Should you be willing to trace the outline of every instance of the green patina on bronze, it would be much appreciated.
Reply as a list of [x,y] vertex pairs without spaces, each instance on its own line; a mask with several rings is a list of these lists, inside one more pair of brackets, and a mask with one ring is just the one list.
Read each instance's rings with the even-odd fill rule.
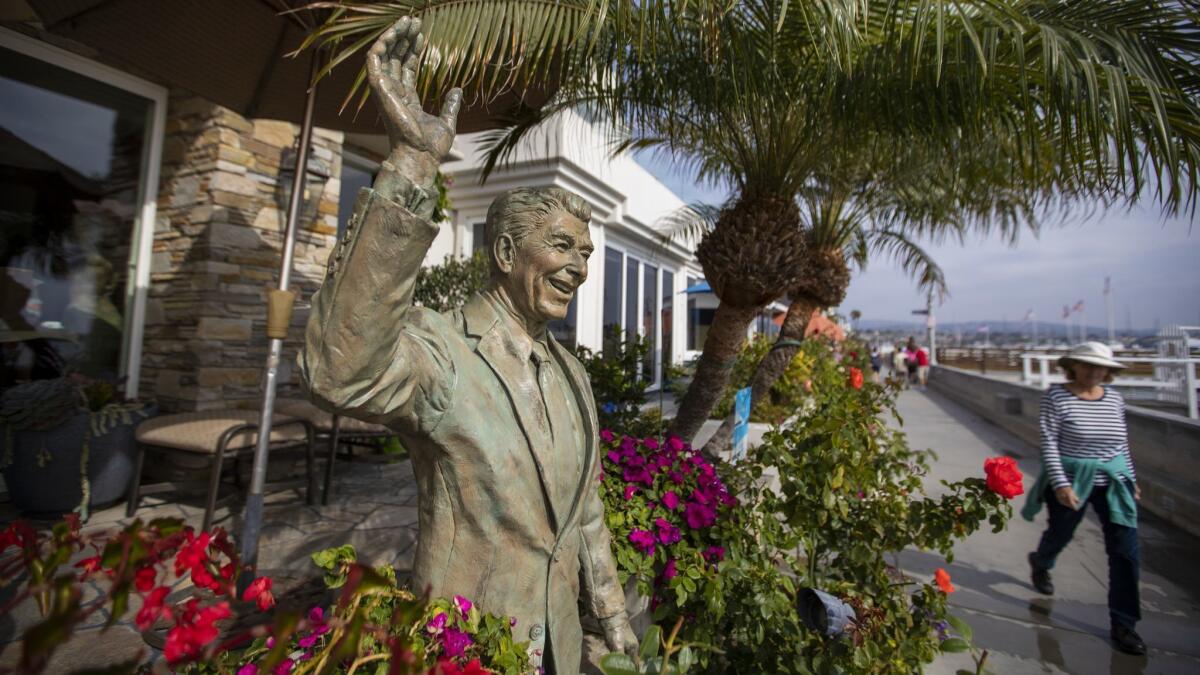
[[578,604],[582,584],[592,613],[600,620],[610,650],[635,650],[595,480],[599,470],[595,403],[582,365],[547,332],[546,322],[566,316],[568,304],[587,273],[589,207],[580,198],[558,188],[518,189],[497,197],[487,216],[493,270],[488,288],[457,311],[442,313],[411,305],[416,274],[439,228],[432,222],[437,164],[450,150],[461,94],[452,90],[439,116],[425,114],[414,91],[415,70],[422,44],[419,21],[402,19],[373,46],[368,57],[368,79],[387,122],[391,152],[372,188],[362,190],[345,236],[332,253],[324,283],[313,299],[299,371],[314,401],[327,410],[386,425],[396,431],[411,454],[419,491],[419,538],[413,573],[413,587],[440,596],[463,594],[490,612],[516,618],[516,634],[531,641],[531,652],[553,673],[578,673],[582,641]]

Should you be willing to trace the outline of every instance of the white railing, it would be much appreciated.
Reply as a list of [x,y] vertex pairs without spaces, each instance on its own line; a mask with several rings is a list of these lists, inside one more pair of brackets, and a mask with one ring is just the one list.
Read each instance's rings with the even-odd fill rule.
[[[1190,418],[1200,419],[1197,394],[1197,366],[1200,360],[1195,358],[1122,357],[1118,359],[1123,363],[1147,363],[1155,365],[1166,365],[1181,366],[1182,376],[1179,380],[1162,380],[1151,377],[1144,378],[1122,377],[1114,379],[1113,386],[1135,389],[1148,389],[1165,392],[1183,391],[1185,404]],[[1065,376],[1057,373],[1052,374],[1050,364],[1057,361],[1062,355],[1035,353],[1022,353],[1022,383],[1034,384],[1045,390],[1050,384],[1066,382]],[[1038,361],[1036,377],[1033,371],[1033,361]]]

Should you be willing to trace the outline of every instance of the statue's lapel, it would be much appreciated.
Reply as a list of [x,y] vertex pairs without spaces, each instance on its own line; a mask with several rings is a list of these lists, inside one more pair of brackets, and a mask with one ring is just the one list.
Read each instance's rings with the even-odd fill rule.
[[584,424],[584,442],[580,481],[573,496],[571,510],[564,523],[570,523],[578,509],[579,502],[586,496],[588,488],[595,485],[594,481],[593,468],[597,446],[598,425],[595,406],[589,382],[581,364],[569,351],[550,335],[549,340],[553,354],[569,377],[575,400],[579,406]]
[[561,522],[555,510],[545,465],[552,459],[545,455],[554,449],[535,442],[536,418],[529,402],[540,400],[541,393],[529,367],[510,347],[503,334],[504,326],[490,303],[480,295],[476,295],[462,308],[467,335],[480,337],[476,351],[495,373],[507,394],[529,448],[537,469],[545,503],[551,516],[552,526],[557,530]]

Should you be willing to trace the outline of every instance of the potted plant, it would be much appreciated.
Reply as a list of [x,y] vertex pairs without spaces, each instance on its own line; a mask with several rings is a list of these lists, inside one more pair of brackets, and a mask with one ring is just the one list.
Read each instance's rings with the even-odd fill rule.
[[86,520],[91,508],[108,506],[123,497],[132,478],[135,453],[134,431],[136,424],[153,413],[153,406],[143,402],[122,400],[115,384],[74,373],[58,378],[31,381],[13,386],[0,394],[0,426],[3,430],[3,455],[0,463],[8,490],[16,507],[26,514],[55,517],[74,511]]

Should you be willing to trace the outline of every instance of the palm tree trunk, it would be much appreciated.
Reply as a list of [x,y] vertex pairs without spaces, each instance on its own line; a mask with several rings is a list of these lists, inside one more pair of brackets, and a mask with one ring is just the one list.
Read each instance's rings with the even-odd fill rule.
[[[814,311],[819,308],[815,300],[804,296],[800,296],[793,299],[789,307],[776,342],[757,368],[751,384],[751,406],[752,410],[770,391],[776,381],[785,371],[799,350],[804,337],[804,332]],[[731,414],[703,448],[704,454],[710,458],[715,458],[730,448],[734,422]]]
[[747,328],[760,309],[755,307],[738,307],[722,301],[718,306],[691,384],[667,432],[691,443],[719,400],[728,382],[734,364],[745,340]]

